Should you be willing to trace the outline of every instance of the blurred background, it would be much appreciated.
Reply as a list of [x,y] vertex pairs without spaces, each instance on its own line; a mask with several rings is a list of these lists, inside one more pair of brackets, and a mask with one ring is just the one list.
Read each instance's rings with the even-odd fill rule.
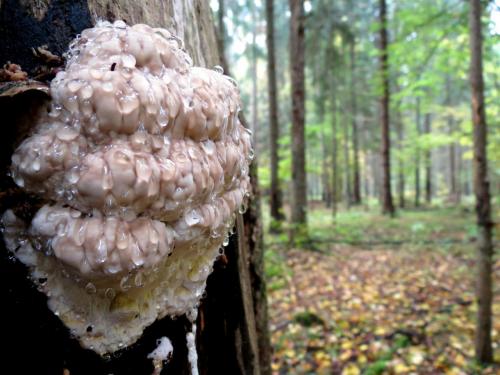
[[[481,365],[474,353],[474,337],[478,307],[475,301],[475,259],[479,233],[474,205],[473,128],[469,74],[471,64],[469,3],[461,0],[365,0],[290,0],[211,0],[211,5],[230,74],[239,82],[246,118],[253,132],[265,234],[265,261],[273,352],[273,374],[445,374],[500,373],[499,367]],[[482,1],[482,69],[488,138],[487,152],[493,223],[498,221],[500,167],[500,1]],[[497,255],[492,261],[492,316],[491,340],[494,360],[500,361],[500,262]],[[302,93],[303,129],[295,125],[301,117],[292,100]],[[298,181],[304,182],[305,201],[298,201],[295,190]],[[289,31],[295,26],[303,36],[303,50]],[[302,87],[296,66],[304,58]],[[294,156],[300,148],[304,153],[304,160]],[[291,9],[299,9],[296,18]],[[493,245],[499,241],[493,233]],[[387,44],[381,43],[385,32]]]

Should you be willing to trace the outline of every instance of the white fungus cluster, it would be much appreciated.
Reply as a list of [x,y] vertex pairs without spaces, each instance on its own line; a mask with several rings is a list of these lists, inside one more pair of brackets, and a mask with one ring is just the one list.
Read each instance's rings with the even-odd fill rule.
[[84,345],[100,353],[112,352],[135,341],[146,327],[159,317],[183,314],[197,304],[204,290],[213,262],[233,225],[235,212],[243,209],[250,190],[248,170],[253,154],[250,134],[238,120],[240,100],[237,85],[219,70],[194,67],[180,40],[166,30],[142,25],[128,26],[121,21],[99,23],[93,28],[85,30],[70,46],[66,68],[51,83],[52,108],[48,115],[36,120],[33,133],[17,149],[12,157],[12,176],[17,185],[47,201],[30,223],[23,223],[9,211],[4,216],[5,238],[10,250],[18,249],[19,258],[32,267],[33,278],[44,274],[47,281],[39,287],[49,296],[49,304]]

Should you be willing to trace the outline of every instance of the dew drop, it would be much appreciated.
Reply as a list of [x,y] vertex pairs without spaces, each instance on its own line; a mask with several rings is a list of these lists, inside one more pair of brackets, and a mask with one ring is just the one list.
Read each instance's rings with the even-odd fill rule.
[[220,74],[224,74],[224,68],[223,70],[222,66],[218,65],[215,65],[213,68],[214,71]]
[[102,188],[107,191],[113,188],[113,179],[111,174],[107,165],[106,166],[105,164],[104,169],[102,184]]
[[96,287],[93,283],[89,282],[88,282],[85,287],[86,292],[89,294],[95,294],[97,290],[96,291]]
[[89,85],[85,85],[87,86],[82,87],[80,91],[80,96],[85,100],[89,99],[92,97],[93,91],[92,87]]
[[71,80],[68,84],[67,86],[70,92],[73,93],[77,92],[81,87],[82,86],[82,82],[78,80]]
[[193,226],[201,222],[201,218],[199,214],[196,210],[192,210],[187,214],[186,215],[185,219],[186,223],[190,226]]
[[124,276],[120,281],[120,288],[124,291],[126,291],[130,289],[130,287],[127,283],[129,278],[129,276]]
[[103,91],[108,92],[112,92],[114,88],[112,83],[110,82],[106,82],[102,84],[102,87]]
[[137,287],[139,287],[143,286],[143,278],[142,273],[139,272],[135,275],[134,282]]
[[246,204],[242,204],[239,209],[238,211],[240,214],[244,214],[247,210],[247,206]]
[[32,167],[33,171],[36,172],[40,171],[41,167],[40,160],[37,158],[33,160]]
[[105,239],[101,238],[98,243],[97,250],[96,259],[97,263],[101,264],[105,262],[107,258],[107,248]]
[[255,156],[255,153],[253,148],[252,147],[249,151],[248,155],[248,159],[251,160],[253,160]]
[[56,232],[58,236],[63,236],[65,235],[67,230],[67,226],[65,222],[61,222],[56,225]]
[[112,288],[107,288],[105,292],[105,297],[111,300],[116,296],[115,290]]
[[134,68],[136,64],[136,60],[134,56],[129,54],[122,56],[122,61],[123,67],[128,68]]

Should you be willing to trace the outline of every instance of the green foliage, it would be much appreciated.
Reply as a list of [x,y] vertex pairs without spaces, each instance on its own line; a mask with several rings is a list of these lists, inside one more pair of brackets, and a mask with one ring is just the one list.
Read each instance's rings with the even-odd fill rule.
[[306,312],[301,312],[296,314],[293,318],[293,321],[305,327],[310,327],[314,325],[323,325],[325,324],[323,320],[317,315],[315,313],[308,311],[304,311]]

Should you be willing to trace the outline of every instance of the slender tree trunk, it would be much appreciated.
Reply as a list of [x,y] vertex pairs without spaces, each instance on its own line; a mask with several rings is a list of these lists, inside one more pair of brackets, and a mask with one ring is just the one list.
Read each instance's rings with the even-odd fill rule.
[[344,193],[346,206],[350,207],[353,202],[352,196],[351,179],[350,159],[349,150],[349,131],[348,122],[347,116],[342,116],[343,140],[343,151],[344,173]]
[[[351,174],[351,170],[349,146],[350,142],[349,131],[349,118],[347,113],[341,112],[341,119],[343,138],[342,142],[343,148],[343,169],[344,173],[343,180],[343,188],[345,204],[349,208],[353,202],[352,195]],[[343,89],[343,103],[348,109],[349,104],[348,77],[344,76],[341,81]],[[343,62],[347,70],[348,67],[347,62],[348,55],[347,54],[347,43],[345,39],[343,39],[342,50]]]
[[[449,193],[450,201],[454,203],[458,202],[457,176],[456,159],[456,143],[452,142],[449,146],[449,158],[450,188]],[[454,127],[454,123],[453,119],[449,117],[448,120],[448,133],[453,136]]]
[[390,98],[388,73],[388,42],[387,31],[386,8],[386,0],[379,0],[380,34],[380,72],[382,81],[383,93],[380,99],[380,120],[382,132],[381,152],[382,166],[382,213],[393,216],[395,212],[392,196],[391,187],[390,134],[389,115],[389,102]]
[[[146,355],[155,348],[158,337],[169,336],[174,347],[173,357],[165,369],[165,373],[190,374],[190,368],[187,363],[186,332],[192,328],[186,317],[160,319],[149,327],[135,345],[121,352],[115,357],[104,359],[90,351],[82,349],[63,325],[46,307],[46,298],[31,285],[24,268],[8,259],[6,250],[0,240],[0,294],[6,307],[2,310],[1,319],[10,323],[3,329],[3,338],[10,343],[4,350],[4,368],[22,368],[22,373],[63,374],[63,368],[69,369],[71,374],[149,374],[153,372],[151,361]],[[196,65],[211,67],[220,63],[211,11],[207,2],[198,0],[149,1],[145,4],[129,0],[98,0],[53,1],[45,0],[22,2],[0,0],[0,66],[8,60],[21,64],[31,75],[41,63],[31,53],[31,47],[46,44],[51,52],[61,55],[73,38],[85,28],[90,27],[99,19],[126,19],[129,24],[146,23],[152,26],[169,28],[183,40]],[[262,277],[262,250],[259,212],[251,208],[259,203],[255,199],[245,214],[245,229],[239,216],[238,236],[232,236],[226,250],[226,263],[219,260],[215,265],[215,270],[208,280],[207,295],[202,301],[197,322],[197,343],[201,374],[270,374],[269,345],[266,327],[265,288]],[[18,117],[28,110],[34,110],[40,99],[29,101],[29,95],[23,95],[14,99],[0,98],[0,112],[7,116],[2,119],[10,126],[1,143],[0,166],[1,176],[5,174],[19,126]],[[2,177],[0,181],[0,189],[5,193],[13,188],[10,179]],[[12,204],[11,200],[0,197],[0,206],[2,212]],[[30,337],[31,347],[26,346],[26,337]]]
[[404,140],[404,128],[401,113],[401,111],[398,107],[397,112],[397,125],[398,147],[399,154],[398,159],[398,189],[399,207],[404,209],[405,205],[405,177],[404,168],[405,168],[403,159],[402,154],[404,146],[403,144]]
[[[420,193],[421,195],[420,186],[420,148],[417,142],[417,146],[415,148],[415,207],[420,207]],[[421,98],[417,97],[416,102],[416,127],[417,137],[420,137],[421,133],[421,126],[420,121],[421,123],[420,104],[420,99]]]
[[[456,165],[456,144],[453,140],[449,146],[449,201],[455,203],[458,201],[457,190]],[[446,86],[446,97],[445,104],[450,111],[452,102],[452,95],[451,86],[452,84],[450,75],[447,74],[445,88]],[[454,127],[454,120],[452,116],[448,114],[447,119],[448,133],[451,137],[453,135]]]
[[293,192],[292,215],[291,220],[295,232],[300,228],[301,232],[306,230],[307,196],[307,182],[305,168],[306,164],[305,155],[305,132],[304,125],[305,121],[304,116],[305,94],[304,75],[305,53],[305,43],[304,39],[305,33],[303,0],[289,0],[291,13],[290,24],[290,49],[292,112],[292,186]]
[[[432,197],[432,174],[431,155],[431,151],[428,147],[425,152],[425,158],[424,162],[425,164],[425,195],[426,203],[431,205]],[[426,112],[424,122],[424,130],[426,135],[431,135],[431,114]]]
[[492,321],[492,270],[493,258],[492,225],[487,159],[487,126],[485,108],[482,57],[481,5],[479,0],[470,0],[470,11],[469,18],[471,58],[470,73],[470,78],[472,101],[472,112],[474,147],[474,190],[476,198],[476,210],[478,229],[477,290],[478,311],[477,316],[477,326],[475,340],[475,347],[476,359],[482,363],[489,363],[493,361],[493,355],[491,339]]
[[332,129],[332,208],[333,216],[335,217],[337,213],[338,191],[338,150],[337,127],[337,109],[336,100],[335,87],[333,84],[332,93],[332,125],[331,123]]
[[331,193],[330,179],[329,168],[327,160],[328,160],[328,150],[326,137],[324,129],[324,119],[322,119],[321,137],[322,157],[322,162],[321,160],[322,168],[321,176],[322,180],[322,199],[328,209],[331,207],[331,197],[332,191]]
[[350,89],[351,95],[351,105],[352,127],[353,160],[353,189],[352,200],[353,204],[361,204],[361,197],[359,153],[358,130],[357,118],[356,117],[357,113],[356,98],[356,83],[355,46],[356,44],[354,36],[350,44],[350,59],[351,81],[351,85]]
[[275,54],[274,31],[274,0],[266,0],[266,40],[268,52],[267,66],[268,78],[270,136],[271,181],[270,192],[270,207],[272,220],[271,227],[272,230],[278,229],[284,218],[282,199],[282,192],[279,179],[279,166],[278,143],[279,138],[278,109],[277,96],[276,73]]
[[456,149],[456,186],[457,192],[456,203],[460,203],[461,202],[462,190],[462,183],[463,167],[462,150],[462,146],[458,143],[457,142]]
[[257,25],[256,4],[253,2],[251,2],[252,27],[252,62],[251,66],[252,88],[252,106],[251,110],[252,120],[251,129],[253,132],[254,148],[258,155],[258,100],[257,96],[258,92],[257,79],[257,66],[258,62],[257,57],[257,45],[256,41],[257,31],[256,29]]
[[[226,32],[224,20],[225,14],[225,0],[219,0],[218,3],[219,7],[217,14],[217,22],[218,20],[217,29],[217,40],[218,50],[223,58],[223,64],[225,64],[225,48]],[[223,66],[224,69],[228,67]]]
[[370,184],[371,178],[370,160],[370,151],[367,150],[364,154],[364,166],[365,166],[363,175],[364,177],[364,192],[365,200],[367,200],[372,197],[371,196]]

